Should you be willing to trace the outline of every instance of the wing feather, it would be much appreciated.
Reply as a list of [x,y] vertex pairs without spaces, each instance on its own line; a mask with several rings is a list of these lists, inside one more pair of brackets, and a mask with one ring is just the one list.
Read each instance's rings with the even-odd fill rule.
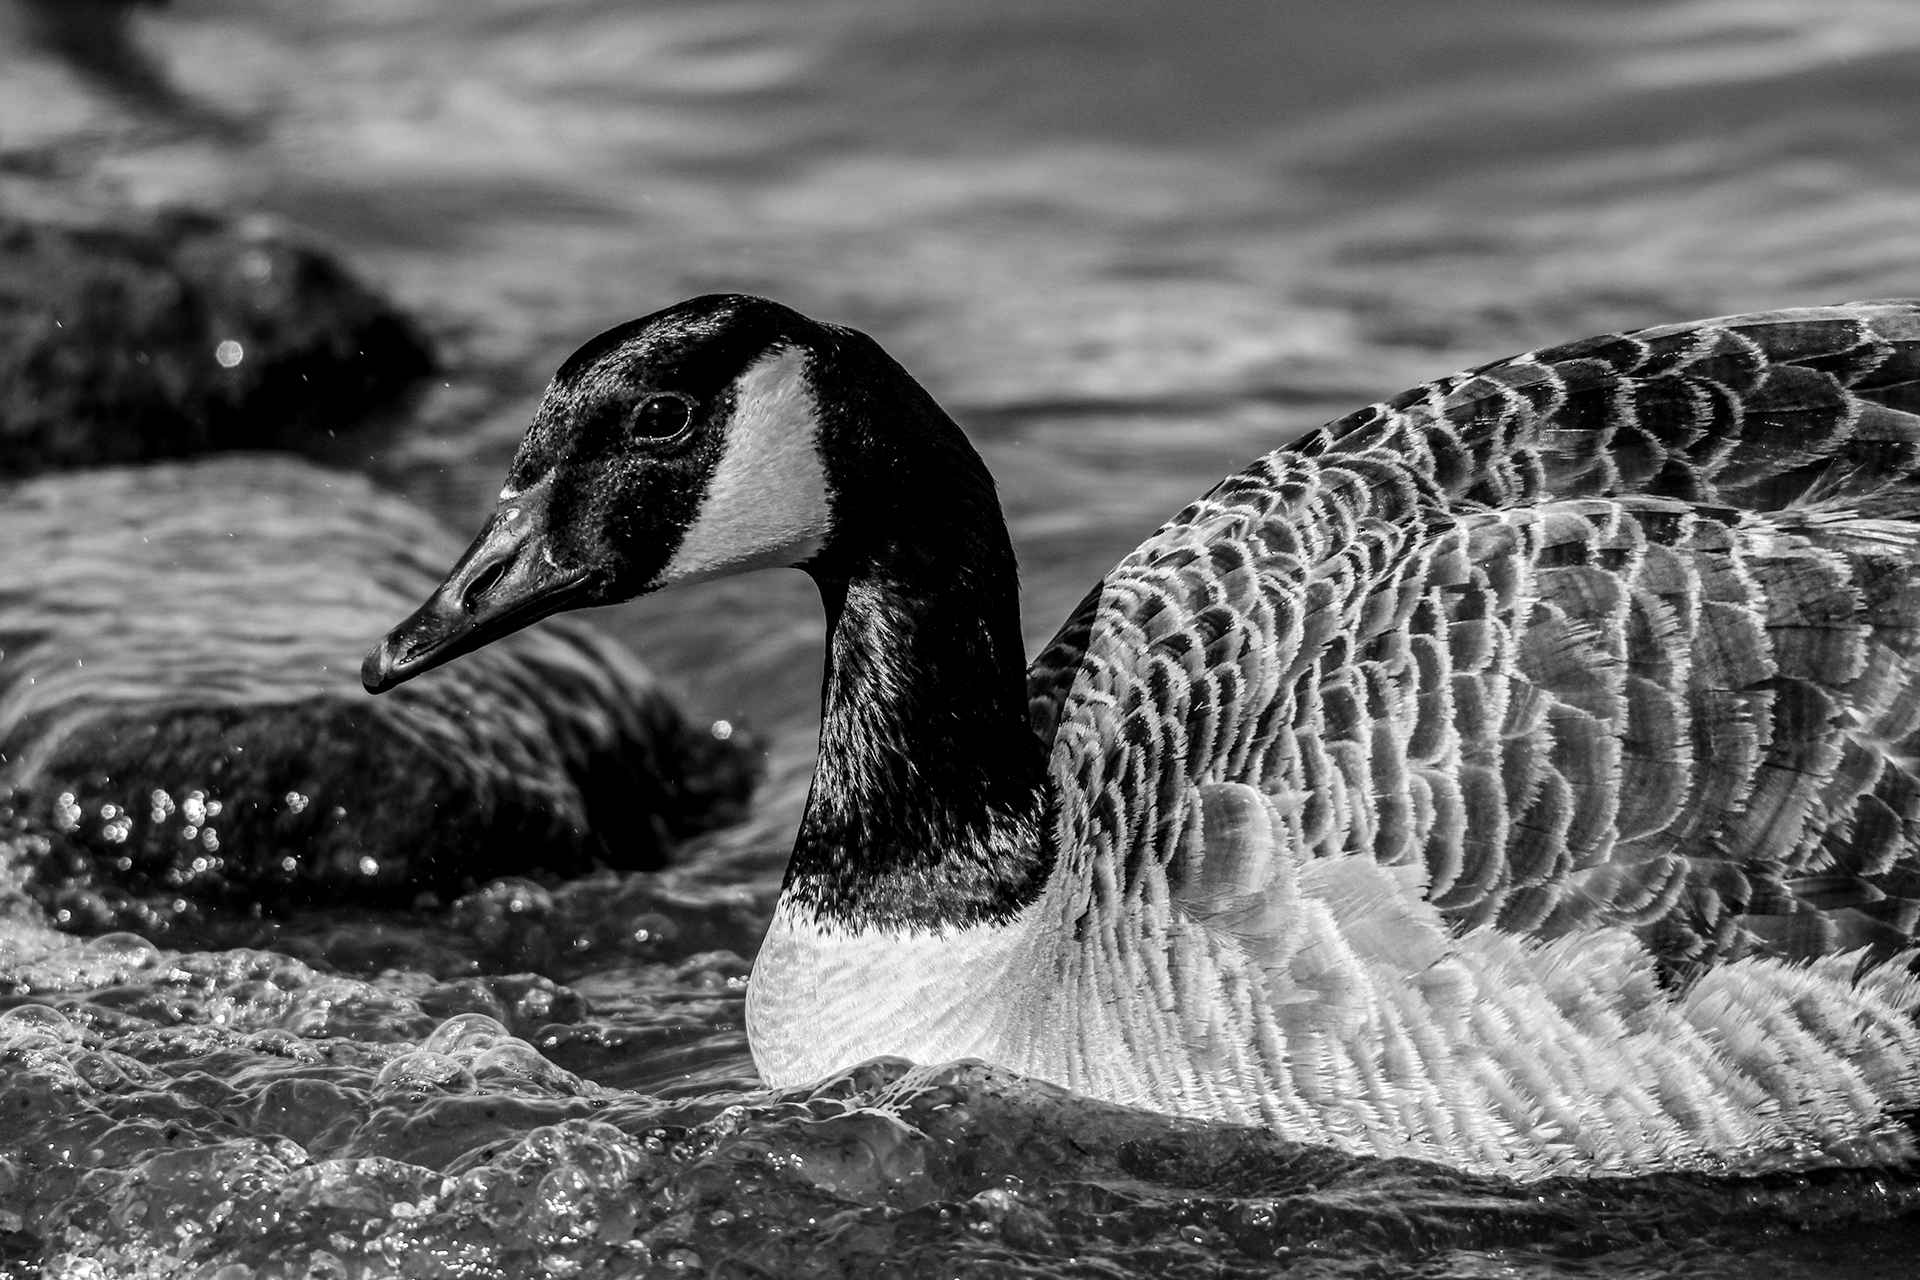
[[[1551,937],[1601,924],[1630,926],[1673,971],[1698,974],[1726,957],[1904,946],[1920,925],[1920,680],[1920,303],[1878,303],[1757,315],[1590,339],[1441,379],[1349,416],[1230,477],[1150,537],[1098,586],[1032,668],[1033,724],[1055,741],[1055,838],[1105,914],[1148,899],[1233,938],[1303,991],[1336,972],[1312,919],[1353,947],[1387,945],[1366,915]],[[1296,1016],[1331,1016],[1339,994],[1321,991]]]

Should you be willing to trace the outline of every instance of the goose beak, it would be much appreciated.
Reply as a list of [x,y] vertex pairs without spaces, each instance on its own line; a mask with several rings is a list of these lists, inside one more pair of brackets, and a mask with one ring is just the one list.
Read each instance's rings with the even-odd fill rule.
[[361,671],[364,688],[377,694],[553,614],[588,602],[595,581],[590,568],[565,569],[552,560],[546,533],[546,489],[550,479],[510,499],[504,499],[485,528],[426,602],[395,628],[366,656]]

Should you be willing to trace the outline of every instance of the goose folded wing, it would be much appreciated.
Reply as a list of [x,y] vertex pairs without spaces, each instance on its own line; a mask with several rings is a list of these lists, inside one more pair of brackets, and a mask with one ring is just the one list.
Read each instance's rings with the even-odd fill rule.
[[[1864,945],[1884,954],[1912,938],[1920,920],[1920,692],[1908,676],[1920,635],[1914,527],[1896,517],[1909,495],[1903,422],[1914,308],[1903,305],[1767,317],[1637,335],[1593,354],[1546,354],[1505,365],[1501,435],[1486,414],[1442,428],[1432,406],[1463,385],[1396,401],[1399,424],[1362,450],[1356,426],[1304,450],[1271,454],[1174,518],[1109,574],[1033,668],[1034,723],[1052,737],[1056,836],[1103,912],[1156,903],[1283,954],[1292,895],[1307,891],[1378,946],[1396,938],[1416,967],[1436,911],[1453,932],[1482,925],[1543,938],[1600,925],[1630,926],[1677,973],[1750,952],[1805,956]],[[1750,411],[1736,440],[1690,439],[1713,495],[1549,497],[1549,483],[1580,487],[1570,459],[1604,434],[1608,489],[1628,475],[1608,450],[1628,436],[1573,411],[1564,365],[1596,359],[1614,368],[1612,401],[1680,365],[1721,387],[1742,367],[1748,411],[1774,369],[1809,370],[1845,390],[1848,405],[1791,458]],[[1516,471],[1477,492],[1449,478],[1432,442],[1473,437],[1497,438]],[[1562,380],[1544,410],[1508,386],[1527,363]],[[1752,510],[1726,504],[1735,475],[1747,496],[1795,492],[1790,505]],[[1359,856],[1391,875],[1322,865]],[[1827,471],[1802,486],[1811,456]]]

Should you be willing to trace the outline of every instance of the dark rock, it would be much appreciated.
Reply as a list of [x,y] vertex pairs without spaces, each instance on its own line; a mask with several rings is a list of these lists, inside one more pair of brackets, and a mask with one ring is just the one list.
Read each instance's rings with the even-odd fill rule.
[[433,366],[428,340],[415,325],[357,280],[332,256],[267,219],[224,220],[210,215],[174,212],[136,224],[83,228],[59,227],[0,217],[0,475],[186,455],[215,449],[318,446],[329,430],[351,425],[405,390]]
[[270,912],[349,899],[401,907],[427,892],[452,896],[500,874],[575,875],[597,864],[632,869],[660,866],[674,840],[735,815],[752,784],[748,753],[688,723],[631,654],[581,621],[553,620],[375,700],[358,687],[360,653],[433,585],[458,548],[442,528],[362,478],[283,457],[238,456],[39,478],[0,492],[0,780],[13,786],[14,855],[34,865],[29,891],[69,929],[157,931],[210,905]]

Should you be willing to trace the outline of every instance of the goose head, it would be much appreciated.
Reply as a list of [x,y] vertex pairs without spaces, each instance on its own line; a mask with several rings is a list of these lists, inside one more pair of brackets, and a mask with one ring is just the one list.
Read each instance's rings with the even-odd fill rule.
[[557,372],[524,438],[490,519],[432,596],[368,655],[361,672],[368,691],[379,692],[561,610],[627,600],[660,588],[768,566],[797,565],[817,556],[832,533],[832,495],[822,455],[815,364],[846,337],[770,301],[738,296],[696,298],[603,333],[576,352]]
[[961,431],[914,379],[866,334],[817,321],[759,297],[720,294],[693,299],[607,331],[567,357],[541,400],[491,518],[433,595],[368,654],[360,678],[376,694],[559,611],[632,599],[671,585],[775,566],[799,566],[819,581],[828,600],[844,599],[849,580],[882,580],[909,593],[941,593],[994,604],[1002,649],[1018,659],[1018,580],[991,474]]

